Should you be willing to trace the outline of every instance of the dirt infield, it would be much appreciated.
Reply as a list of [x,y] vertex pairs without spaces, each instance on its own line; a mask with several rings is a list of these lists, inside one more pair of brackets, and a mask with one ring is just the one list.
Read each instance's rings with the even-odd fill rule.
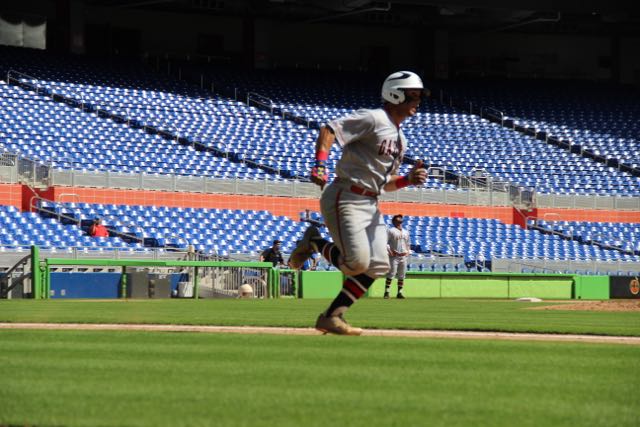
[[597,311],[620,312],[636,312],[640,311],[640,300],[610,300],[606,301],[581,301],[577,302],[573,301],[569,303],[550,306],[534,307],[528,309],[537,310],[561,310],[584,311]]
[[[94,330],[127,331],[180,332],[255,334],[288,335],[322,335],[316,329],[308,328],[265,327],[241,326],[208,326],[186,325],[134,324],[85,324],[63,323],[0,323],[0,329],[27,329],[50,330]],[[433,330],[400,330],[378,329],[365,329],[362,336],[393,337],[460,339],[491,340],[537,341],[600,343],[640,345],[640,337],[609,336],[593,335],[547,334],[495,332],[455,331]]]

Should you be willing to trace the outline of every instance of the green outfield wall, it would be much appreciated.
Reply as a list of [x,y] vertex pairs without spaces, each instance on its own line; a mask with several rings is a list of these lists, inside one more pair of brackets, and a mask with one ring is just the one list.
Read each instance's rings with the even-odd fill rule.
[[[408,297],[429,298],[510,298],[535,297],[545,299],[584,299],[601,300],[610,298],[610,276],[585,276],[561,274],[487,273],[451,273],[409,272],[405,280],[404,295]],[[67,265],[104,266],[117,266],[123,268],[123,278],[121,288],[121,297],[126,297],[126,277],[124,268],[128,266],[151,267],[190,267],[194,269],[192,277],[196,298],[198,294],[198,269],[205,267],[218,267],[239,268],[250,267],[268,270],[268,297],[280,297],[280,274],[297,274],[293,272],[280,272],[269,263],[251,262],[195,261],[129,260],[87,259],[77,260],[49,258],[41,262],[34,262],[33,268],[34,298],[48,298],[50,294],[51,267]],[[342,287],[344,275],[338,271],[303,271],[293,281],[297,296],[303,298],[334,298]],[[367,297],[382,297],[384,292],[385,278],[375,281],[367,293]],[[39,260],[37,246],[32,250],[33,260]],[[393,280],[391,292],[394,296],[397,291],[396,285],[397,281]]]
[[573,296],[574,275],[550,276],[528,276],[504,276],[508,282],[508,298],[513,298],[534,297],[546,299],[571,299]]
[[[545,299],[609,299],[609,278],[604,276],[548,275],[541,274],[469,273],[435,273],[418,272],[406,274],[404,293],[405,297],[432,298],[507,298],[511,299],[529,297]],[[341,288],[342,276],[341,272],[302,272],[301,278],[302,298],[334,298]],[[368,297],[382,297],[384,293],[385,279],[377,279],[367,293]],[[397,293],[397,281],[393,280],[391,290],[392,297]]]
[[[431,298],[438,298],[442,297],[441,288],[441,277],[436,275],[429,276],[425,275],[420,277],[414,277],[411,275],[405,279],[405,285],[403,293],[406,297]],[[377,279],[370,288],[367,294],[370,297],[382,297],[384,293],[385,279]],[[394,280],[390,290],[391,294],[395,296],[397,292],[397,288],[396,281]]]
[[338,271],[301,271],[299,283],[300,288],[298,293],[301,298],[334,298],[342,288],[343,276],[342,272]]
[[610,299],[610,276],[575,276],[575,299],[582,299],[592,300],[596,299]]

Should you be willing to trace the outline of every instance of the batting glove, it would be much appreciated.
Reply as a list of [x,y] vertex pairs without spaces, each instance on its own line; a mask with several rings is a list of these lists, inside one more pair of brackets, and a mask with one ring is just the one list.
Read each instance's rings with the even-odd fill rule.
[[311,181],[323,188],[326,184],[328,180],[328,170],[326,165],[326,161],[322,160],[316,160],[316,164],[311,170]]

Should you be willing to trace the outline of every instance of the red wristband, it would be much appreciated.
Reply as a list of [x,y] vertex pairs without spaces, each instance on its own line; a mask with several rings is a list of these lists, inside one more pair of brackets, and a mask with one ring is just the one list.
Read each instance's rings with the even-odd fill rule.
[[320,150],[319,149],[316,153],[316,160],[324,161],[328,160],[329,156],[329,152]]
[[401,177],[395,181],[396,187],[398,189],[404,188],[410,185],[411,184],[409,180],[408,176],[403,176]]

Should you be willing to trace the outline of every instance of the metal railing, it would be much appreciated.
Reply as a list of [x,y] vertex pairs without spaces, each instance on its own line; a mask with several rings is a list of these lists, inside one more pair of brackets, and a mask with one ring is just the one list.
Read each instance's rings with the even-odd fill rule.
[[251,107],[252,102],[270,111],[271,114],[273,114],[275,106],[271,98],[262,95],[256,92],[248,92],[246,98],[246,104]]
[[298,272],[294,270],[279,270],[279,295],[281,296],[298,297]]
[[253,297],[258,298],[267,298],[271,296],[269,293],[269,280],[270,270],[265,268],[243,267],[202,267],[198,270],[203,270],[199,277],[199,297],[204,298],[238,298],[241,285],[249,285],[252,289]]
[[494,118],[499,119],[500,119],[500,123],[503,127],[504,126],[505,116],[503,112],[495,108],[491,107],[482,107],[481,105],[480,109],[479,114],[481,118],[485,118],[486,115],[490,118],[496,117]]
[[[37,85],[34,81],[39,81],[39,79],[31,75],[26,74],[10,68],[7,72],[6,83],[11,84],[12,82],[20,84],[36,90],[41,89],[41,87]],[[19,77],[25,78],[32,81],[24,81],[26,79],[22,79]]]
[[540,257],[529,257],[527,258],[514,256],[510,258],[505,257],[497,258],[495,257],[491,260],[493,272],[513,272],[520,273],[524,269],[528,272],[537,273],[572,274],[577,271],[578,273],[582,272],[590,274],[598,273],[603,274],[615,274],[619,271],[625,272],[632,271],[640,272],[640,261],[625,261],[621,260],[613,261],[606,261],[591,259],[565,259],[557,260]]
[[428,248],[423,248],[423,254],[427,256],[432,264],[456,264],[464,262],[464,255],[457,253],[454,247],[450,243],[444,242],[434,242]]
[[50,165],[45,164],[20,154],[11,152],[1,147],[0,148],[0,182],[17,183],[22,183],[34,187],[48,187],[51,183],[50,175],[51,171]]
[[496,178],[483,168],[473,168],[469,175],[459,174],[458,185],[459,188],[490,193],[492,197],[494,193],[506,195],[510,204],[519,209],[530,209],[536,206],[536,193],[534,188],[517,185],[507,180]]
[[74,96],[68,96],[49,88],[44,84],[39,84],[40,79],[31,75],[12,69],[7,72],[7,83],[14,83],[20,86],[28,88],[35,91],[39,94],[45,95],[55,99],[56,96],[60,97],[69,103],[79,105],[83,112],[89,104],[86,100],[84,94],[80,91],[69,86],[65,90],[72,92]]
[[[24,183],[34,187],[56,186],[110,188],[207,193],[259,195],[313,198],[319,197],[321,193],[318,187],[311,183],[298,180],[275,181],[267,180],[249,180],[233,178],[219,178],[212,176],[157,175],[153,174],[100,171],[55,168],[20,155],[0,148],[0,182],[11,183]],[[513,204],[509,197],[526,201],[533,195],[537,207],[621,210],[640,210],[640,197],[581,195],[561,195],[528,193],[525,198],[526,187],[515,193],[497,192],[489,192],[475,180],[463,180],[459,186],[460,190],[421,188],[413,188],[385,194],[380,199],[384,201],[402,201],[424,203],[436,203],[483,206],[508,206]],[[428,170],[428,177],[444,181],[447,173],[446,168],[432,166]],[[494,188],[503,184],[494,184]]]
[[31,293],[31,283],[24,283],[31,278],[31,273],[29,268],[32,255],[30,254],[22,258],[0,276],[0,299],[12,298],[12,291],[22,284],[22,291],[20,297],[29,296]]
[[471,101],[459,99],[447,94],[441,89],[439,99],[441,104],[459,108],[472,114],[476,114],[480,117],[498,123],[502,126],[533,137],[546,143],[555,145],[569,152],[578,154],[581,156],[631,174],[636,176],[640,176],[640,168],[635,168],[625,164],[622,158],[608,158],[606,155],[598,154],[594,146],[575,145],[570,139],[562,139],[551,137],[546,130],[528,126],[521,125],[519,121],[512,118],[508,118],[504,112],[493,107],[480,106],[474,105]]
[[[109,233],[110,237],[118,237],[126,241],[135,241],[142,244],[143,247],[159,252],[178,254],[184,254],[184,260],[210,261],[233,260],[233,257],[225,256],[224,257],[214,253],[207,254],[195,251],[194,247],[186,240],[183,240],[185,244],[186,250],[182,251],[178,248],[169,245],[157,246],[145,246],[145,237],[140,237],[134,234],[126,233],[110,227],[106,227]],[[30,200],[29,205],[31,211],[43,212],[51,215],[57,218],[58,222],[62,222],[63,219],[70,223],[75,224],[79,229],[82,225],[81,219],[61,213],[55,206],[62,204],[62,202],[57,202],[45,199],[39,196],[33,196]],[[37,202],[46,202],[54,205],[54,210],[49,208],[44,208]],[[63,193],[58,197],[70,196],[78,198],[78,195],[74,193]],[[132,228],[138,226],[135,224],[125,224],[124,226]],[[87,249],[83,247],[74,248],[74,255],[78,250]],[[128,248],[121,248],[119,251],[129,253]],[[108,248],[108,250],[115,250],[118,248]],[[57,207],[65,208],[65,205]],[[99,249],[91,247],[90,249]]]
[[[74,223],[80,229],[82,220],[73,216],[63,214],[60,209],[56,209],[57,206],[63,202],[57,202],[46,199],[39,196],[32,196],[29,202],[30,211],[49,214],[57,218],[58,222],[62,222],[63,219],[71,223]],[[122,232],[112,228],[106,227],[110,236],[135,241],[144,245],[144,238],[134,235]],[[42,202],[45,202],[54,205],[53,209],[40,206]],[[76,194],[70,193],[63,193],[58,197],[69,196],[77,196]],[[58,208],[65,208],[62,206]],[[162,249],[169,249],[165,247]]]
[[19,154],[9,152],[0,147],[0,182],[14,183],[19,182],[18,173],[18,166],[17,168]]

